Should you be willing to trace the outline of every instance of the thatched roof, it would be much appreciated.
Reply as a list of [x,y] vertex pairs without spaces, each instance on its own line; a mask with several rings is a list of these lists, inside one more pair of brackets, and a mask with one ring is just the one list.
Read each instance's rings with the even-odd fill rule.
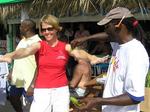
[[27,0],[27,2],[12,4],[0,5],[0,10],[1,20],[20,20],[21,16],[21,12],[20,14],[21,9],[22,9],[26,10],[30,18],[38,19],[39,18],[45,14],[52,14],[60,18],[61,21],[66,22],[72,21],[72,22],[85,20],[86,21],[95,21],[107,13],[111,8],[119,6],[123,6],[128,8],[131,9],[134,14],[137,14],[137,18],[138,17],[142,19],[150,19],[149,12],[150,14],[150,0]]

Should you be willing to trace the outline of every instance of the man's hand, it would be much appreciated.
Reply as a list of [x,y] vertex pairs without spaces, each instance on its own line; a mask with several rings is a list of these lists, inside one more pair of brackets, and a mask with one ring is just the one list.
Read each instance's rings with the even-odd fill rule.
[[34,86],[33,88],[31,84],[28,89],[26,94],[28,95],[26,96],[33,96],[34,90]]
[[12,72],[11,70],[7,77],[8,81],[11,81],[12,79]]
[[80,45],[85,41],[86,41],[86,37],[81,38],[83,37],[79,38],[77,38],[71,41],[71,47],[74,48]]
[[88,40],[100,41],[101,40],[109,40],[108,36],[109,35],[104,32],[101,32],[93,35],[92,35],[84,37],[77,38],[72,41],[71,40],[71,44],[72,48],[76,48],[75,47],[80,45],[84,42]]
[[[98,98],[86,98],[81,100],[80,99],[81,107],[80,105],[79,110],[81,110],[83,112],[92,110],[92,108],[96,106],[98,104],[97,99]],[[99,97],[98,99],[100,99]]]

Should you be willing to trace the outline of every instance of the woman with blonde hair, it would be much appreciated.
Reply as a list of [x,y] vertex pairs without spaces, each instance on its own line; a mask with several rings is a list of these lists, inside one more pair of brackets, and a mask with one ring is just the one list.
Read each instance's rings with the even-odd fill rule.
[[70,100],[69,97],[70,97],[68,85],[68,81],[66,75],[66,66],[69,56],[73,56],[77,59],[84,59],[91,62],[91,63],[100,62],[104,61],[107,58],[98,58],[93,55],[89,55],[89,54],[82,50],[72,49],[71,48],[70,44],[65,43],[58,40],[58,32],[62,29],[59,24],[58,18],[52,15],[45,15],[41,18],[40,25],[40,33],[44,36],[45,40],[40,41],[34,44],[33,44],[27,48],[23,48],[7,54],[2,57],[0,57],[0,61],[4,61],[11,62],[12,59],[22,58],[30,55],[35,54],[36,58],[37,66],[37,71],[35,75],[35,77],[31,85],[32,88],[34,88],[34,99],[31,106],[30,111],[31,112],[69,112],[69,104]]

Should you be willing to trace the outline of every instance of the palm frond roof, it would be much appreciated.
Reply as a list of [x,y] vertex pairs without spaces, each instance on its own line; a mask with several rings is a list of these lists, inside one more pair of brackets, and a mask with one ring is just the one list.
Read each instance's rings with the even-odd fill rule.
[[111,9],[118,6],[121,6],[129,8],[135,15],[138,14],[137,16],[147,18],[149,18],[150,8],[150,0],[23,0],[27,2],[21,2],[10,4],[0,4],[0,8],[1,20],[8,19],[20,19],[21,17],[21,13],[19,12],[23,9],[26,10],[30,18],[34,18],[35,19],[39,18],[45,14],[52,14],[60,18],[61,18],[62,21],[65,21],[67,17],[67,19],[76,17],[76,20],[78,20],[78,16],[80,21],[81,20],[80,18],[84,18],[86,21],[86,17],[90,17],[87,19],[94,17],[93,19],[94,21],[98,19],[99,17],[104,15]]

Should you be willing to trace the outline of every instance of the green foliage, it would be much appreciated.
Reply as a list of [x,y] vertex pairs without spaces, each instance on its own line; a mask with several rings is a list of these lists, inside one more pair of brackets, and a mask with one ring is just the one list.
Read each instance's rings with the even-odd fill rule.
[[146,79],[145,87],[150,87],[150,71],[149,69]]
[[71,96],[70,99],[70,101],[75,105],[73,106],[80,107],[81,105],[78,100],[79,99],[75,99],[77,98]]

